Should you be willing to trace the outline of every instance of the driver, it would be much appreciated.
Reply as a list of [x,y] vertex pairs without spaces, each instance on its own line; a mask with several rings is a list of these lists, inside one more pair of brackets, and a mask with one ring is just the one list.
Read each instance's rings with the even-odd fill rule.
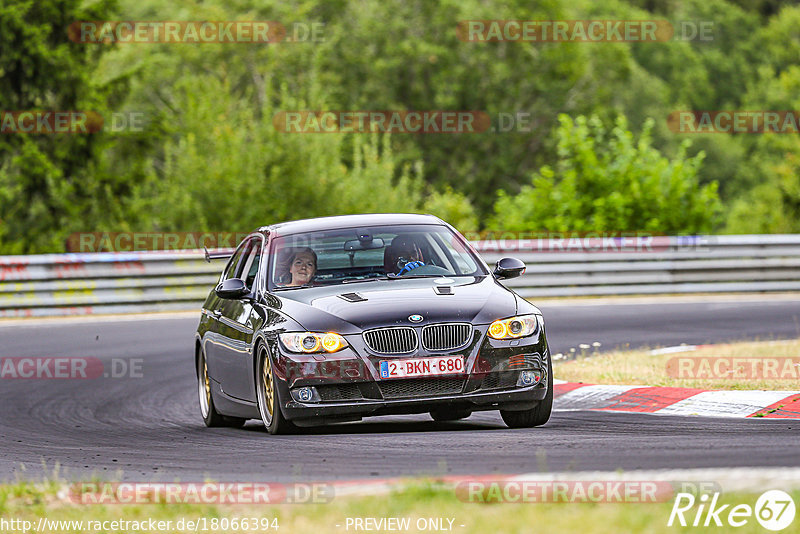
[[298,286],[309,285],[316,274],[317,262],[317,255],[312,249],[308,247],[293,249],[288,250],[284,259],[279,266],[280,273],[278,283],[285,286]]
[[401,275],[414,269],[425,265],[424,258],[421,247],[411,236],[395,236],[389,247],[386,248],[384,254],[384,265],[386,272]]

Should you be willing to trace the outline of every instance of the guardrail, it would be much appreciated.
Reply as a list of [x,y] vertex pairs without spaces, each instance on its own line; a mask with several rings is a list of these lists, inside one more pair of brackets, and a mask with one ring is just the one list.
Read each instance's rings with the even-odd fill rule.
[[114,313],[179,309],[197,309],[219,277],[225,262],[205,263],[203,251],[149,252],[125,253],[91,253],[13,256],[0,256],[0,316],[79,315],[83,314]]
[[524,242],[480,241],[473,243],[489,265],[505,255],[513,255],[527,263],[525,276],[507,281],[507,285],[525,297],[536,297],[741,292],[800,291],[800,234],[779,235],[752,235],[655,237],[637,244],[632,237],[628,246],[621,244],[621,238],[614,238],[619,245],[614,251],[614,243],[598,244],[599,238],[586,244],[574,243],[570,249],[569,240],[534,240],[532,244]]
[[[527,298],[571,296],[738,292],[800,291],[800,235],[740,235],[736,236],[713,236],[622,238],[542,239],[473,241],[473,245],[490,265],[502,257],[513,256],[525,261],[528,267],[524,276],[507,281],[508,286]],[[205,263],[202,250],[172,252],[91,253],[17,256],[0,256],[0,316],[68,315],[187,309],[196,309],[218,278],[223,262]]]

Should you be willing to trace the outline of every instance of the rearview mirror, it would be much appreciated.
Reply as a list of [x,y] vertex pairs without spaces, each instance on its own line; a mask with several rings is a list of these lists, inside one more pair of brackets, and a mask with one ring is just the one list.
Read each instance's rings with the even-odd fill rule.
[[221,298],[228,299],[239,299],[246,295],[250,292],[243,280],[236,278],[233,278],[222,281],[215,289],[215,293]]
[[373,238],[368,240],[364,239],[349,240],[344,243],[344,251],[349,252],[359,250],[370,250],[383,248],[385,244],[383,238]]
[[526,264],[517,258],[507,257],[499,260],[496,264],[493,274],[497,280],[508,279],[517,277],[523,274],[526,269]]

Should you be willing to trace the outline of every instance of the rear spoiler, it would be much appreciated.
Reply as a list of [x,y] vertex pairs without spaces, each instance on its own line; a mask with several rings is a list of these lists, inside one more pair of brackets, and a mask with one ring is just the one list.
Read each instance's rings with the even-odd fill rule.
[[219,250],[213,252],[209,252],[207,248],[204,246],[205,257],[205,261],[210,263],[211,260],[222,259],[228,259],[233,255],[234,251],[233,249],[229,249]]

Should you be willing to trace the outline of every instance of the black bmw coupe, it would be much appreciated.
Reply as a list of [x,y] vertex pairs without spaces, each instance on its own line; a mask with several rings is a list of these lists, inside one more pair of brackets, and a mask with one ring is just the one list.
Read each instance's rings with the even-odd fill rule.
[[295,221],[259,228],[244,239],[234,252],[207,254],[207,259],[228,258],[227,265],[204,303],[195,341],[195,361],[201,414],[207,426],[242,426],[247,419],[260,419],[271,434],[288,433],[307,426],[358,420],[366,416],[427,413],[436,421],[461,420],[477,410],[498,410],[508,427],[534,427],[549,421],[553,397],[552,367],[541,311],[499,282],[523,274],[526,265],[515,258],[502,258],[491,271],[463,236],[444,221],[430,215],[376,214],[332,217]]

